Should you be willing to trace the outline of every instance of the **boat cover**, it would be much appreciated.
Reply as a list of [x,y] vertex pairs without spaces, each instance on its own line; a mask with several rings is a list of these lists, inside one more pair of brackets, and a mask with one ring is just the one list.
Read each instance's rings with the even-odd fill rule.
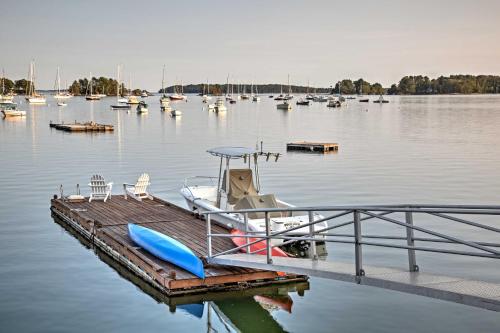
[[[234,210],[250,209],[273,208],[279,208],[278,204],[274,195],[272,194],[268,194],[266,195],[248,195],[241,198],[234,206]],[[256,212],[247,214],[250,219],[257,219],[264,218],[265,214],[264,212]],[[269,217],[281,217],[281,212],[271,212]]]
[[[254,196],[258,195],[258,193],[254,186],[252,173],[252,169],[229,169],[229,181],[228,202],[232,205],[236,204],[240,199],[246,196]],[[225,189],[226,187],[226,170],[224,173],[222,188]]]

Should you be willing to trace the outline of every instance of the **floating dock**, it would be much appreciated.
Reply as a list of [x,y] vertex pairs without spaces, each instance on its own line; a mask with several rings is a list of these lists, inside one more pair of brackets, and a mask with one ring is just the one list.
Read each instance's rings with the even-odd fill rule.
[[[298,274],[282,274],[272,271],[258,269],[205,264],[205,279],[201,279],[178,267],[155,257],[139,247],[128,237],[127,226],[129,222],[144,226],[163,233],[178,240],[186,245],[200,258],[205,262],[207,250],[206,222],[189,211],[156,197],[139,202],[131,198],[126,199],[122,196],[115,195],[106,202],[98,201],[88,202],[88,197],[85,201],[73,202],[57,197],[51,200],[51,212],[65,225],[72,228],[87,240],[105,253],[115,261],[167,296],[173,296],[218,291],[242,290],[249,288],[278,284],[307,281],[307,276]],[[235,247],[230,238],[220,238],[213,241],[212,247],[218,251],[224,251]],[[212,225],[212,233],[229,234],[230,230],[218,225]]]
[[66,124],[65,123],[57,124],[50,122],[49,126],[56,129],[71,132],[101,132],[114,131],[113,125],[101,124],[96,123],[91,121],[83,123],[79,123],[75,121],[74,123],[70,123]]
[[287,150],[292,151],[298,151],[319,152],[329,152],[338,151],[339,146],[338,143],[328,143],[314,142],[300,141],[302,142],[297,142],[287,143]]

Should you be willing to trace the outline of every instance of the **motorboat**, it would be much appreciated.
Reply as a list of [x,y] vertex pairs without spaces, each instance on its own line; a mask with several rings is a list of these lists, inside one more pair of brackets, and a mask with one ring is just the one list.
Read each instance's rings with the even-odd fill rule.
[[[280,208],[284,209],[296,207],[279,199],[273,194],[265,194],[261,191],[258,162],[259,158],[278,160],[280,154],[260,151],[245,147],[218,147],[207,150],[210,155],[220,158],[219,177],[207,177],[199,176],[186,179],[180,193],[184,198],[190,210],[197,214],[206,211],[216,212],[224,210],[235,211],[247,209]],[[246,220],[243,213],[233,213],[212,214],[211,218],[214,222],[224,226],[254,233],[256,238],[260,233],[265,234],[265,214],[261,212],[249,212]],[[307,212],[294,211],[270,212],[270,223],[271,233],[296,228],[290,232],[290,236],[309,234],[309,216]],[[291,254],[306,256],[309,245],[305,240],[284,243],[281,248]],[[323,241],[316,241],[318,255],[326,254],[326,249]],[[324,220],[314,225],[314,230],[318,231],[329,227]],[[242,161],[242,167],[234,168],[229,164],[233,161]],[[271,244],[279,246],[285,241],[277,239],[273,239]],[[324,218],[318,214],[313,214],[314,222]],[[301,224],[306,226],[300,228]]]
[[277,109],[288,110],[292,110],[292,105],[286,100],[284,100],[283,103],[277,104]]
[[306,99],[301,99],[297,101],[296,104],[299,105],[309,105],[310,103],[310,101]]
[[225,106],[223,98],[219,98],[221,97],[217,98],[215,105],[214,110],[216,113],[223,112],[227,111],[227,107]]
[[314,100],[314,96],[310,94],[307,94],[305,97],[306,100]]
[[171,116],[174,117],[180,116],[182,115],[182,111],[178,110],[171,110],[170,113]]
[[140,103],[140,102],[137,96],[133,95],[129,96],[126,103],[129,104],[131,104],[135,105]]
[[332,107],[334,108],[341,107],[341,102],[337,99],[330,99],[328,102],[327,107]]
[[255,102],[259,102],[260,101],[260,97],[256,95],[255,94],[252,98],[252,101]]
[[237,101],[236,100],[231,98],[229,101],[230,104],[236,104]]
[[359,102],[368,103],[369,101],[369,99],[367,98],[362,98],[358,100]]
[[379,104],[385,103],[389,103],[389,101],[384,99],[382,95],[380,95],[378,100],[375,100],[372,102],[377,103],[381,103]]
[[285,95],[282,94],[278,95],[278,96],[273,99],[275,100],[284,100],[284,96]]
[[148,105],[143,101],[142,101],[138,103],[136,110],[138,114],[147,113],[148,111]]
[[148,93],[145,91],[144,90],[141,94],[142,99],[143,98],[145,98],[149,97]]
[[322,95],[316,95],[318,96],[314,96],[313,101],[318,102],[327,102],[328,100],[328,98],[326,96]]
[[3,103],[0,107],[0,109],[4,117],[4,118],[9,117],[25,117],[26,115],[26,111],[17,110],[17,104],[12,102],[13,103]]
[[67,106],[67,103],[63,101],[58,101],[57,104],[59,106]]

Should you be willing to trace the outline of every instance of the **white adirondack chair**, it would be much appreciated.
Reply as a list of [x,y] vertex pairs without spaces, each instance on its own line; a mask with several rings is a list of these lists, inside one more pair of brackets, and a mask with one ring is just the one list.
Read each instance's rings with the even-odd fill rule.
[[150,176],[146,173],[142,173],[139,177],[135,185],[125,183],[123,184],[125,199],[127,199],[127,195],[139,201],[142,201],[142,199],[148,198],[152,200],[154,198],[147,192],[147,188],[150,184]]
[[111,193],[113,182],[106,183],[102,175],[93,175],[89,184],[91,191],[89,202],[93,200],[103,200],[105,203],[108,198],[111,198]]

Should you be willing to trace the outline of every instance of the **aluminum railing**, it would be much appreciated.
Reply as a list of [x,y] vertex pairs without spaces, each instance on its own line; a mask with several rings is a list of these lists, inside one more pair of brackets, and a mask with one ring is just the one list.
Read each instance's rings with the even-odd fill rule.
[[[414,272],[419,270],[416,260],[416,251],[420,251],[496,259],[500,259],[500,243],[494,242],[465,240],[445,233],[432,230],[428,227],[417,226],[413,220],[416,215],[426,215],[441,220],[469,226],[483,230],[482,237],[487,235],[500,238],[500,219],[488,224],[471,221],[462,215],[488,216],[495,217],[500,215],[500,206],[474,205],[375,205],[371,206],[338,206],[249,209],[234,211],[206,211],[201,214],[206,216],[208,262],[212,258],[223,255],[237,252],[243,249],[248,253],[256,253],[266,250],[267,264],[272,264],[272,247],[281,246],[297,241],[305,241],[310,242],[311,258],[317,261],[316,248],[316,241],[324,242],[354,244],[355,276],[364,276],[363,263],[363,246],[370,246],[401,249],[406,249],[408,253],[408,266],[410,271]],[[211,233],[212,221],[212,215],[227,214],[242,214],[244,223],[246,235],[236,236],[228,234],[215,234]],[[293,213],[298,211],[308,213],[309,222],[286,230],[272,232],[270,213],[281,212]],[[363,234],[363,222],[367,221],[386,222],[400,227],[406,231],[404,236]],[[212,247],[212,237],[232,238],[241,237],[246,238],[246,243],[228,250],[214,254]],[[248,226],[248,213],[264,213],[265,231],[261,232],[250,232]],[[415,242],[424,243],[431,243],[443,245],[457,245],[476,250],[472,252],[461,249],[426,246],[417,246]],[[331,233],[332,230],[353,224],[353,233]],[[250,252],[251,245],[265,241],[265,249]],[[320,218],[315,220],[315,213],[334,212],[329,216]],[[314,226],[325,221],[330,221],[328,227],[318,229]],[[407,241],[403,244],[374,241],[375,240]],[[403,221],[388,215],[404,214]],[[290,233],[304,228],[309,228],[307,233]],[[434,237],[416,237],[415,232],[429,235]],[[340,218],[352,216],[349,220],[337,222]],[[281,240],[281,244],[273,245],[271,240]]]

